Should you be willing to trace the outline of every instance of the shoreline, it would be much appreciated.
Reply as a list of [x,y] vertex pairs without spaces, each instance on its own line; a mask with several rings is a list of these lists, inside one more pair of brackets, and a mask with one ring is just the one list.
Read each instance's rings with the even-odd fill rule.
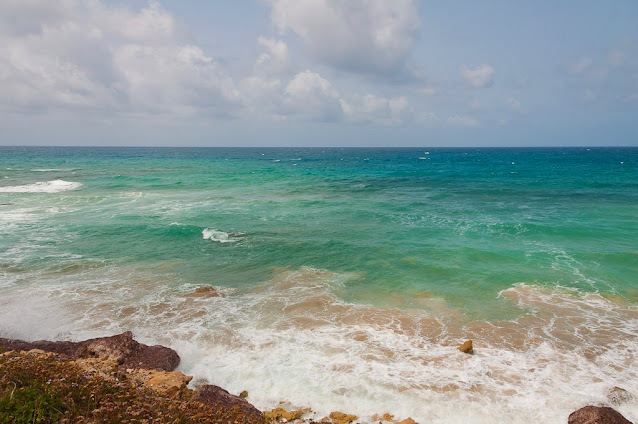
[[[201,380],[195,382],[195,390],[187,387],[193,378],[176,370],[180,362],[179,354],[171,348],[159,345],[150,346],[134,341],[132,332],[128,331],[121,334],[76,342],[66,341],[40,341],[28,342],[20,340],[0,338],[0,371],[5,364],[4,360],[20,358],[27,361],[36,362],[50,360],[79,367],[88,375],[100,378],[110,384],[118,385],[122,382],[153,391],[155,395],[178,404],[198,402],[226,417],[228,413],[242,422],[260,423],[277,422],[340,424],[374,422],[400,424],[418,424],[411,417],[397,419],[385,411],[366,419],[352,414],[335,411],[325,417],[319,417],[309,408],[294,409],[291,404],[284,402],[271,410],[260,411],[245,399],[250,395],[245,391],[237,395],[231,394],[224,389]],[[614,387],[608,394],[609,405],[588,405],[573,412],[568,419],[568,424],[584,424],[594,422],[598,424],[632,424],[611,407],[637,400],[634,395],[619,387]],[[472,344],[469,340],[458,349],[467,354],[472,354]],[[84,418],[86,422],[101,422],[96,419]],[[0,396],[6,398],[7,393],[0,392]],[[200,421],[183,421],[188,422],[204,422]],[[65,377],[58,376],[64,381]]]

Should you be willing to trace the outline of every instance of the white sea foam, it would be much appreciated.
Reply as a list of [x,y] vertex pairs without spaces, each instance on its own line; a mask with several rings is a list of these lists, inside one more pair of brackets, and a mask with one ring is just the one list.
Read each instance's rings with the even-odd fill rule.
[[37,172],[45,172],[64,171],[72,171],[76,168],[45,168],[41,169],[33,169],[30,171]]
[[221,231],[207,228],[202,231],[203,237],[205,239],[222,243],[236,242],[238,239],[231,239],[228,233]]
[[[32,314],[58,314],[64,318],[55,326],[37,331],[41,338],[57,337],[68,330],[78,337],[91,337],[131,329],[140,342],[169,344],[182,356],[181,371],[226,388],[233,394],[247,389],[250,401],[261,409],[275,408],[281,400],[317,411],[316,420],[336,409],[356,414],[369,423],[372,414],[390,412],[400,419],[410,416],[421,423],[479,423],[566,422],[568,413],[588,403],[605,402],[605,391],[616,385],[638,394],[638,310],[633,306],[597,295],[519,284],[500,293],[501,299],[521,307],[521,318],[504,322],[469,321],[440,302],[438,311],[384,309],[344,302],[336,295],[356,276],[306,268],[285,272],[254,288],[224,292],[224,297],[192,297],[193,285],[181,286],[179,290],[163,276],[152,277],[136,270],[114,269],[84,276],[51,285],[41,276],[32,288],[24,288],[25,302],[18,295],[0,304],[1,319],[19,315],[16,304],[21,308],[31,307],[33,288],[47,301],[38,303]],[[3,331],[17,338],[31,327],[13,319],[3,320]],[[475,341],[475,355],[461,354],[455,347],[468,337]],[[617,407],[629,420],[638,419],[638,402]]]
[[0,186],[0,192],[9,193],[55,193],[78,189],[82,184],[78,182],[72,182],[61,180],[51,180],[53,181],[37,182],[33,184],[16,186]]

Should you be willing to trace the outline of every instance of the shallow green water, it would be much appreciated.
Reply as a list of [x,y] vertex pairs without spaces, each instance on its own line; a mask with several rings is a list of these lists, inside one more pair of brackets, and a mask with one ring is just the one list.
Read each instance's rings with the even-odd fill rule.
[[[522,286],[559,293],[572,288],[578,296],[597,293],[633,309],[638,301],[638,149],[394,149],[388,150],[290,149],[0,148],[0,293],[8,297],[49,286],[43,297],[63,295],[84,300],[73,307],[79,316],[90,316],[101,308],[79,295],[78,288],[106,281],[132,287],[140,277],[152,283],[144,290],[175,294],[195,285],[213,285],[246,293],[286,272],[313,269],[334,273],[339,278],[330,278],[330,292],[336,301],[383,310],[411,311],[429,317],[448,310],[460,326],[473,322],[517,321],[538,307],[504,298],[501,293]],[[8,320],[0,328],[8,336],[27,338],[35,328]],[[63,325],[47,327],[53,338],[81,329],[65,321]],[[16,312],[14,301],[3,304],[7,314]],[[125,325],[111,314],[110,329]],[[636,346],[635,334],[629,330],[626,343]]]

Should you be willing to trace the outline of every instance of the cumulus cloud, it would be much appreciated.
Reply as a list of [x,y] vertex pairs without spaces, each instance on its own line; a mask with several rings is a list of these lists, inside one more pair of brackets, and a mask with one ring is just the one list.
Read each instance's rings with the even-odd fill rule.
[[187,32],[173,16],[155,3],[136,12],[124,8],[110,9],[95,1],[64,0],[60,2],[41,0],[17,1],[11,0],[0,5],[0,14],[4,20],[0,36],[0,95],[4,108],[23,112],[47,110],[53,108],[73,108],[111,110],[128,113],[145,113],[187,111],[198,107],[227,110],[239,97],[231,79],[225,75],[218,65],[198,47],[189,43]]
[[358,73],[388,76],[406,71],[406,61],[418,36],[420,24],[416,8],[412,0],[363,0],[359,1],[339,0],[271,0],[271,20],[283,32],[290,30],[302,38],[315,58],[338,69]]
[[356,95],[347,101],[342,99],[341,104],[344,114],[345,121],[359,123],[375,123],[387,125],[394,124],[399,124],[412,119],[414,114],[414,111],[405,97],[387,98],[378,96],[371,94],[361,96]]
[[463,65],[460,68],[460,73],[462,77],[466,84],[474,88],[482,88],[491,86],[493,83],[493,78],[495,71],[493,67],[486,64],[482,64],[473,69]]
[[258,39],[258,44],[266,49],[257,59],[256,64],[258,70],[268,73],[273,73],[275,74],[288,72],[291,68],[291,61],[288,50],[287,44],[281,40],[271,39],[260,36]]
[[333,87],[330,82],[323,78],[317,73],[307,70],[297,74],[288,84],[285,89],[285,100],[284,104],[287,112],[290,114],[294,113],[308,120],[333,121],[341,121],[343,114],[339,98],[339,94]]

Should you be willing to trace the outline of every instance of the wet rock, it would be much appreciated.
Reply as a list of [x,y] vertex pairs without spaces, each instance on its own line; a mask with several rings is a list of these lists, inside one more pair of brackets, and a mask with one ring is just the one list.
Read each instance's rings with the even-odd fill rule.
[[394,416],[388,413],[386,413],[381,416],[377,414],[373,415],[372,420],[375,421],[390,421],[394,422]]
[[251,404],[244,399],[229,393],[225,390],[217,386],[211,385],[205,385],[198,390],[192,400],[196,401],[224,410],[231,410],[236,412],[238,422],[259,421],[263,420],[263,414]]
[[263,412],[264,418],[272,420],[279,420],[284,419],[287,421],[296,420],[301,418],[304,412],[303,410],[299,410],[287,411],[282,408],[275,408],[274,410],[268,411]]
[[248,392],[246,391],[242,391],[239,395],[239,397],[243,398],[247,398],[248,396]]
[[121,365],[127,368],[136,368],[172,371],[179,365],[180,359],[178,354],[172,349],[160,345],[150,346],[134,341],[131,331],[114,336],[97,338],[78,342],[62,341],[58,342],[46,341],[24,342],[26,341],[0,338],[0,347],[7,351],[12,350],[16,351],[38,349],[49,352],[65,355],[73,359],[92,357],[112,356]]
[[473,345],[472,340],[469,340],[465,342],[460,346],[458,348],[461,352],[469,354],[473,354]]
[[192,298],[203,298],[220,297],[221,295],[214,287],[210,286],[204,286],[202,287],[198,287],[192,292],[182,295],[183,297]]
[[586,406],[570,414],[568,418],[568,424],[630,424],[632,423],[615,410],[608,407]]
[[608,391],[607,396],[608,401],[612,404],[617,406],[631,401],[635,399],[635,397],[633,394],[622,388],[615,386]]
[[209,384],[208,380],[207,380],[203,378],[200,378],[196,380],[193,385],[196,391],[200,389],[204,386]]
[[358,419],[358,416],[347,414],[341,412],[335,411],[336,412],[331,412],[329,416],[333,423],[338,424],[347,424]]
[[418,424],[411,418],[405,418],[407,419],[398,422],[395,424]]

